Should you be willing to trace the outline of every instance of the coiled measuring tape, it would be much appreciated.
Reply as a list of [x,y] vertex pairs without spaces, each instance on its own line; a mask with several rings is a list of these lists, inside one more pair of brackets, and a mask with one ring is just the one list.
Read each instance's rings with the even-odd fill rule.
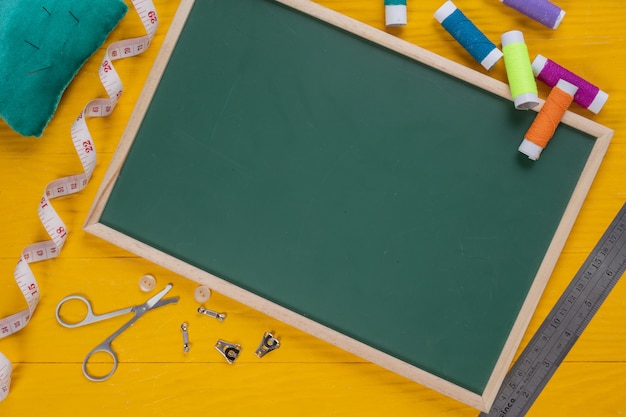
[[[86,122],[86,117],[105,117],[111,114],[123,92],[123,86],[120,78],[112,64],[114,60],[135,56],[146,50],[152,41],[158,25],[158,18],[152,0],[132,0],[133,5],[146,31],[146,35],[113,43],[107,49],[99,69],[99,76],[109,98],[100,98],[89,101],[72,125],[71,134],[74,146],[83,168],[83,173],[65,177],[53,181],[47,185],[38,206],[38,217],[52,240],[32,244],[24,248],[14,271],[14,277],[27,303],[28,308],[5,318],[0,319],[0,338],[8,336],[24,328],[30,320],[40,299],[40,294],[37,282],[28,264],[54,258],[59,254],[68,236],[67,227],[50,203],[51,199],[76,193],[85,188],[90,180],[96,164],[96,150]],[[4,355],[0,352],[0,402],[9,394],[12,365]]]

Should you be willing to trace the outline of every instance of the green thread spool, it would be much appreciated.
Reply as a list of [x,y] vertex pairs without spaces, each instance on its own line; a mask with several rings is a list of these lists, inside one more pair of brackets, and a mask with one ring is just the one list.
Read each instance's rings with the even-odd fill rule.
[[527,110],[533,108],[538,105],[538,91],[529,56],[522,32],[515,30],[504,33],[501,37],[505,65],[510,88],[516,109],[523,110]]

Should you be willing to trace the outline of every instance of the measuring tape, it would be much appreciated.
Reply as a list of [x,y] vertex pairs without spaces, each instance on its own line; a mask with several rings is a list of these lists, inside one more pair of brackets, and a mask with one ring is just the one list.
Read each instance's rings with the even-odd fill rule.
[[[110,45],[107,49],[99,69],[99,77],[109,97],[91,100],[84,108],[71,127],[71,134],[74,146],[83,168],[83,173],[58,179],[47,185],[38,207],[38,216],[51,240],[29,245],[23,250],[14,272],[14,277],[27,303],[28,308],[0,320],[0,339],[23,329],[29,322],[40,299],[39,288],[29,264],[58,256],[68,236],[67,227],[50,203],[51,199],[76,193],[85,188],[91,177],[96,165],[96,153],[94,144],[86,122],[86,117],[105,117],[112,113],[123,91],[123,86],[121,80],[112,64],[114,60],[138,55],[148,48],[155,34],[158,24],[157,13],[151,0],[132,0],[133,5],[146,31],[146,36],[119,41]],[[12,368],[10,361],[0,352],[0,402],[8,395]]]
[[597,311],[626,269],[626,203],[613,221],[522,353],[506,376],[489,414],[481,413],[478,417],[519,417],[524,416]]

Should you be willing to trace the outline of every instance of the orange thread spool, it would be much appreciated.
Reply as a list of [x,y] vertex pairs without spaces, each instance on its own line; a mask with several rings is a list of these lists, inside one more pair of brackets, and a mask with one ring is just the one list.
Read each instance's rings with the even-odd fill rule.
[[543,106],[525,135],[522,143],[519,148],[520,152],[528,156],[529,159],[536,160],[539,158],[541,151],[545,148],[555,132],[564,114],[572,102],[578,87],[564,80],[559,80],[556,86],[552,89]]

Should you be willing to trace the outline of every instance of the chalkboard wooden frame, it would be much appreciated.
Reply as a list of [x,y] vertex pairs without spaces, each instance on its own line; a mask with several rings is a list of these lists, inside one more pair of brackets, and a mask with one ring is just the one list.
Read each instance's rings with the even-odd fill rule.
[[[128,125],[101,185],[97,196],[85,223],[85,230],[112,243],[199,283],[205,284],[232,298],[388,369],[483,411],[488,411],[494,399],[556,262],[610,142],[613,133],[610,129],[570,112],[564,116],[563,123],[588,134],[596,139],[594,145],[551,243],[525,300],[502,352],[483,392],[476,393],[408,363],[268,300],[140,241],[104,224],[100,221],[112,191],[146,113],[193,6],[193,0],[183,0],[168,33]],[[417,61],[511,101],[509,87],[505,84],[434,54],[407,42],[307,0],[275,0],[292,8]]]

